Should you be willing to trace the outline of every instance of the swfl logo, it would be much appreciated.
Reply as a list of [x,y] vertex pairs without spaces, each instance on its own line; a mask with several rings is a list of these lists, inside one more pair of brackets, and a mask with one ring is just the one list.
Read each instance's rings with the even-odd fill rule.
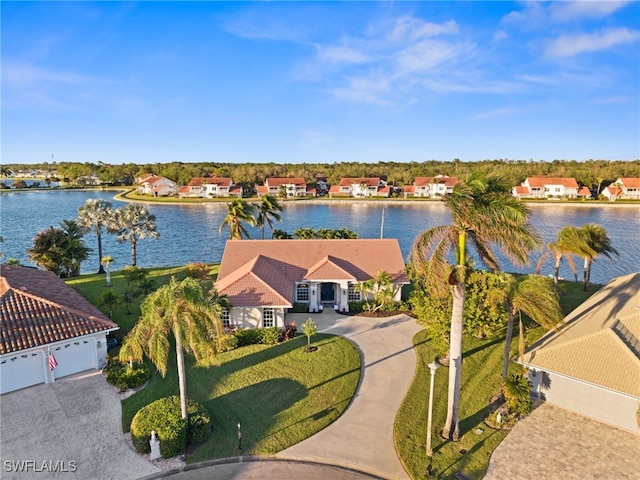
[[77,461],[66,461],[58,460],[54,461],[50,460],[46,461],[24,460],[12,461],[14,460],[5,460],[3,464],[5,472],[19,472],[17,473],[34,472],[38,473],[45,472],[58,472],[62,473],[77,472]]

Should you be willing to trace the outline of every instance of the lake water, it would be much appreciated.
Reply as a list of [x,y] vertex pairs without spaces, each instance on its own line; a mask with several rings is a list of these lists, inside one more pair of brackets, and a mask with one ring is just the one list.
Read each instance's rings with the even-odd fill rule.
[[[146,239],[138,242],[138,266],[145,267],[181,265],[191,262],[220,262],[229,231],[217,232],[226,212],[226,204],[210,203],[199,205],[148,205],[149,210],[156,215],[160,239]],[[580,226],[586,223],[596,223],[604,226],[620,255],[612,262],[603,257],[597,260],[593,268],[592,282],[604,283],[617,276],[640,271],[640,206],[602,207],[545,204],[532,206],[532,223],[541,233],[545,243],[553,240],[559,230],[568,225]],[[114,192],[98,191],[40,191],[20,193],[14,192],[0,195],[0,234],[4,240],[0,247],[5,259],[16,258],[26,265],[30,264],[25,252],[38,232],[51,226],[58,226],[62,220],[76,218],[78,207],[90,198],[100,198],[112,201],[114,208],[122,206],[123,202],[113,200]],[[357,232],[360,238],[380,238],[382,204],[347,202],[336,204],[298,202],[285,204],[281,222],[274,226],[291,233],[297,228],[308,227],[340,228],[345,227]],[[440,203],[388,204],[385,209],[384,237],[398,239],[403,255],[407,256],[414,240],[419,233],[432,227],[447,224],[450,218],[448,210]],[[120,269],[131,262],[129,243],[118,244],[113,235],[103,234],[103,253],[116,258],[115,269]],[[96,234],[88,233],[85,238],[87,245],[94,249],[88,261],[82,264],[82,273],[89,273],[98,269]],[[523,273],[533,272],[541,251],[532,255],[532,265],[519,269],[503,260],[503,269]],[[572,278],[571,270],[564,262],[560,274],[567,278]],[[541,273],[548,274],[553,272],[552,261],[547,261]],[[251,238],[261,238],[260,229],[249,228]],[[267,225],[264,237],[270,238],[270,231]]]

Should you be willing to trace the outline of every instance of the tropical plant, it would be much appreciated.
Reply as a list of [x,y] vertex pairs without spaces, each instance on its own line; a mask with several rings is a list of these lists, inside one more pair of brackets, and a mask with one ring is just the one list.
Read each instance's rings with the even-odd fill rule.
[[236,198],[227,205],[228,211],[219,228],[220,234],[227,225],[229,229],[229,239],[241,239],[244,237],[250,238],[250,236],[244,225],[245,223],[251,226],[256,226],[256,220],[253,214],[253,207],[244,200],[240,198]]
[[102,232],[104,227],[110,225],[113,220],[113,211],[111,202],[101,199],[88,199],[85,203],[78,208],[78,217],[77,222],[79,226],[87,231],[92,230],[96,233],[97,239],[98,250],[99,268],[97,273],[101,274],[105,273],[103,266]]
[[530,396],[532,386],[527,377],[521,374],[512,374],[504,380],[502,390],[504,396],[506,401],[509,412],[516,413],[526,414],[531,411],[532,403]]
[[536,270],[536,274],[539,274],[543,263],[550,255],[555,261],[555,268],[553,277],[554,281],[554,288],[557,292],[560,266],[564,257],[572,270],[576,281],[577,281],[577,270],[572,255],[583,257],[589,256],[594,257],[596,252],[590,247],[581,231],[578,227],[568,226],[561,229],[558,234],[557,239],[547,245],[547,250],[542,254],[537,263]]
[[184,359],[184,351],[193,355],[199,365],[208,366],[213,364],[220,347],[218,344],[225,333],[221,321],[223,307],[220,296],[208,294],[201,282],[188,277],[179,283],[173,276],[169,282],[145,298],[141,305],[141,317],[126,337],[119,354],[121,360],[141,362],[144,355],[150,358],[163,377],[166,375],[170,343],[168,338],[172,334],[175,340],[182,418],[187,418],[186,377]]
[[108,308],[109,317],[111,320],[112,316],[113,307],[122,303],[123,299],[121,295],[111,290],[107,290],[101,294],[100,299],[100,304]]
[[311,337],[316,334],[318,330],[316,322],[313,319],[309,318],[302,324],[301,328],[303,332],[307,337],[308,341],[306,349],[307,351],[311,351],[311,347],[310,343],[311,341]]
[[268,224],[271,229],[273,235],[273,224],[272,219],[279,221],[281,221],[281,217],[278,212],[282,211],[282,206],[279,205],[277,198],[268,194],[261,197],[261,202],[254,205],[257,211],[256,226],[261,227],[262,233],[262,239],[264,239],[264,234],[265,224]]
[[619,252],[612,245],[611,240],[608,236],[606,230],[603,226],[592,223],[582,225],[581,231],[586,243],[594,253],[593,255],[584,255],[583,280],[583,290],[587,292],[590,279],[592,265],[598,255],[603,255],[613,261],[612,254],[618,256]]
[[156,230],[156,217],[147,210],[143,205],[135,203],[130,203],[125,206],[115,211],[113,222],[109,230],[115,232],[117,235],[116,239],[119,243],[130,242],[131,246],[132,265],[137,266],[137,241],[147,238],[158,238],[160,234]]
[[140,282],[146,279],[149,274],[148,270],[135,266],[129,266],[129,265],[124,268],[123,272],[123,276],[128,287],[130,287],[132,283],[136,282]]
[[344,227],[337,229],[320,228],[316,229],[312,227],[297,228],[292,234],[299,239],[358,239],[358,234]]
[[514,320],[517,313],[519,320],[519,345],[520,357],[522,357],[524,348],[524,326],[522,320],[523,313],[536,323],[548,329],[556,328],[557,324],[561,321],[563,314],[559,304],[558,298],[551,285],[551,279],[538,276],[524,276],[516,277],[510,274],[502,274],[504,281],[502,288],[494,288],[490,293],[490,300],[497,301],[505,306],[508,313],[508,320],[506,330],[502,374],[503,383],[507,378]]
[[[449,286],[453,297],[450,335],[448,405],[446,421],[442,433],[444,437],[457,441],[460,435],[458,421],[462,356],[463,310],[465,298],[465,281],[468,268],[467,249],[473,247],[482,263],[492,270],[498,270],[499,262],[491,247],[495,246],[516,265],[528,263],[529,252],[539,245],[539,240],[529,223],[529,210],[523,203],[511,195],[509,183],[497,177],[486,177],[478,171],[468,176],[465,181],[457,184],[451,193],[444,196],[442,200],[451,211],[452,225],[435,227],[419,235],[413,245],[411,255],[414,271],[432,281],[426,282],[441,292]],[[455,263],[453,267],[447,261],[452,250],[455,256]]]
[[384,311],[387,306],[395,303],[395,298],[401,286],[394,284],[390,275],[385,270],[379,270],[374,278],[356,285],[363,296],[366,306],[366,310],[373,312],[380,310]]
[[82,234],[76,223],[71,220],[63,220],[59,229],[52,226],[48,229],[39,232],[33,241],[33,246],[26,251],[30,261],[34,262],[39,266],[63,278],[75,276],[79,274],[81,262],[87,259],[91,250],[85,244],[82,238]]
[[278,229],[274,229],[272,233],[272,238],[275,239],[293,239],[292,235],[288,234],[286,231]]

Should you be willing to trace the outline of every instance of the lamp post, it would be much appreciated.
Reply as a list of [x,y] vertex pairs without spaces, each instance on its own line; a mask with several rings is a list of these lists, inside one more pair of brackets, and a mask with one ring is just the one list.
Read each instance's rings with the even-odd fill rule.
[[431,446],[432,432],[432,415],[433,401],[434,379],[435,373],[438,368],[438,363],[434,360],[432,363],[428,364],[431,373],[430,382],[429,402],[428,413],[428,433],[426,447],[426,452],[427,456],[432,457],[433,451]]

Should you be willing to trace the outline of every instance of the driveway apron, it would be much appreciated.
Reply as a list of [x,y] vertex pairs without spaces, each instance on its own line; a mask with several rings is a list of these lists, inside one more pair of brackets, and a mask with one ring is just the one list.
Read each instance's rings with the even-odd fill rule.
[[135,453],[126,441],[121,428],[121,403],[115,391],[98,371],[89,371],[61,379],[51,384],[39,385],[3,395],[0,399],[1,420],[0,445],[2,464],[0,474],[1,480],[54,478],[75,479],[132,479],[158,472],[157,468]]
[[338,465],[389,479],[405,479],[409,478],[396,453],[393,436],[393,427],[396,414],[415,375],[416,361],[412,338],[421,328],[413,318],[404,315],[382,318],[352,317],[332,313],[312,317],[318,324],[320,331],[344,336],[354,342],[360,350],[363,360],[362,378],[351,404],[340,418],[319,433],[277,454],[276,457]]

